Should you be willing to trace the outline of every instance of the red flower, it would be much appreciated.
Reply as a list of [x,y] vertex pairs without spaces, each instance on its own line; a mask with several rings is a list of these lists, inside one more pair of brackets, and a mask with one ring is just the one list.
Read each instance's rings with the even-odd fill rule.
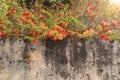
[[100,34],[99,37],[100,38],[106,41],[109,41],[111,39],[109,37],[102,34]]
[[9,16],[10,14],[11,13],[7,13],[6,16]]
[[31,14],[28,12],[26,12],[22,14],[24,17],[27,17]]
[[24,17],[33,19],[32,18],[34,17],[28,12],[26,12],[21,15]]
[[3,32],[2,36],[5,37],[7,37],[9,34],[9,32]]
[[32,23],[36,25],[38,23],[32,19]]
[[101,34],[100,33],[99,38],[103,39],[104,37],[105,39],[105,35]]
[[31,36],[35,36],[36,34],[36,32],[34,31],[30,31],[29,34]]

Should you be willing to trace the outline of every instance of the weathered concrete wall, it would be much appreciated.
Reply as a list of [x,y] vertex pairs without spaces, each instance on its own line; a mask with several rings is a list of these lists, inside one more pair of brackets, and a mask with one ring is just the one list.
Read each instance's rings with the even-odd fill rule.
[[95,39],[83,40],[79,40],[74,38],[70,38],[60,41],[51,41],[49,40],[45,42],[39,41],[39,43],[30,43],[21,39],[12,40],[8,39],[2,40],[0,42],[0,80],[120,80],[120,42],[114,41],[110,42],[106,42],[102,40]]

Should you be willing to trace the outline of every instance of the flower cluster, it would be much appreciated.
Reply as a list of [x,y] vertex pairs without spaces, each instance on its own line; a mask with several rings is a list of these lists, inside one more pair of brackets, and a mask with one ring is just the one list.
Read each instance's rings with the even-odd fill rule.
[[67,31],[61,27],[54,27],[50,30],[49,35],[49,37],[53,39],[54,40],[61,40],[65,38],[66,38],[67,34]]
[[10,38],[15,37],[22,37],[33,42],[38,42],[40,38],[44,40],[49,38],[56,41],[57,40],[61,40],[67,37],[86,38],[92,38],[90,37],[100,38],[106,41],[108,41],[111,39],[119,39],[114,37],[120,36],[113,29],[119,26],[119,20],[117,19],[113,20],[108,18],[106,18],[110,20],[107,20],[101,17],[100,14],[102,15],[106,15],[100,12],[103,7],[99,6],[98,7],[99,1],[100,0],[93,0],[90,2],[83,1],[84,4],[81,5],[83,5],[82,9],[81,7],[76,7],[82,12],[75,12],[77,11],[76,9],[72,10],[66,10],[66,8],[64,9],[60,6],[66,5],[62,4],[58,6],[61,8],[56,10],[48,9],[50,10],[46,10],[43,8],[41,9],[29,10],[18,5],[17,6],[17,7],[13,5],[7,5],[9,6],[6,10],[6,7],[3,7],[3,12],[6,12],[2,14],[0,14],[1,18],[0,19],[0,39],[8,37]]

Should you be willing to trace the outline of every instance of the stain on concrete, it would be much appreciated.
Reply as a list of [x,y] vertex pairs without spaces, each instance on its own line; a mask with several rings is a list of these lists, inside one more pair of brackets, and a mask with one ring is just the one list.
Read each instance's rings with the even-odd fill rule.
[[31,43],[22,39],[18,38],[18,39],[11,40],[13,39],[5,39],[0,41],[0,80],[120,80],[120,42],[116,41],[108,42],[105,41],[92,38],[93,39],[84,39],[68,38],[58,41],[48,40],[44,42],[40,40],[38,43]]

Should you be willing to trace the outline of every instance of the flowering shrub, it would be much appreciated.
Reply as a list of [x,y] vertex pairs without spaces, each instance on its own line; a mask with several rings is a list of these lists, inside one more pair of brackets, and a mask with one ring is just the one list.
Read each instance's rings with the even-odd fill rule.
[[[71,37],[82,38],[92,38],[90,37],[100,38],[105,40],[108,41],[111,39],[116,40],[120,40],[120,38],[119,33],[114,30],[117,27],[119,27],[119,24],[118,19],[111,16],[110,17],[110,13],[108,16],[106,15],[107,11],[105,10],[109,9],[106,7],[105,9],[105,1],[101,2],[98,0],[93,0],[89,1],[83,0],[76,2],[72,2],[72,0],[71,1],[71,7],[68,7],[66,3],[65,5],[63,2],[59,2],[59,5],[55,5],[54,10],[53,7],[52,7],[48,9],[48,8],[38,6],[34,9],[28,9],[24,7],[21,7],[20,4],[17,3],[17,0],[13,0],[12,4],[10,0],[5,0],[7,1],[2,0],[0,3],[0,37],[1,39],[4,38],[8,37],[11,38],[21,37],[25,39],[29,40],[33,42],[38,42],[39,39],[43,39],[44,40],[49,38],[55,40],[61,40],[69,36]],[[45,5],[39,4],[43,6]],[[119,12],[118,10],[117,15]],[[54,0],[56,1],[58,0]],[[104,2],[104,6],[103,4]]]

